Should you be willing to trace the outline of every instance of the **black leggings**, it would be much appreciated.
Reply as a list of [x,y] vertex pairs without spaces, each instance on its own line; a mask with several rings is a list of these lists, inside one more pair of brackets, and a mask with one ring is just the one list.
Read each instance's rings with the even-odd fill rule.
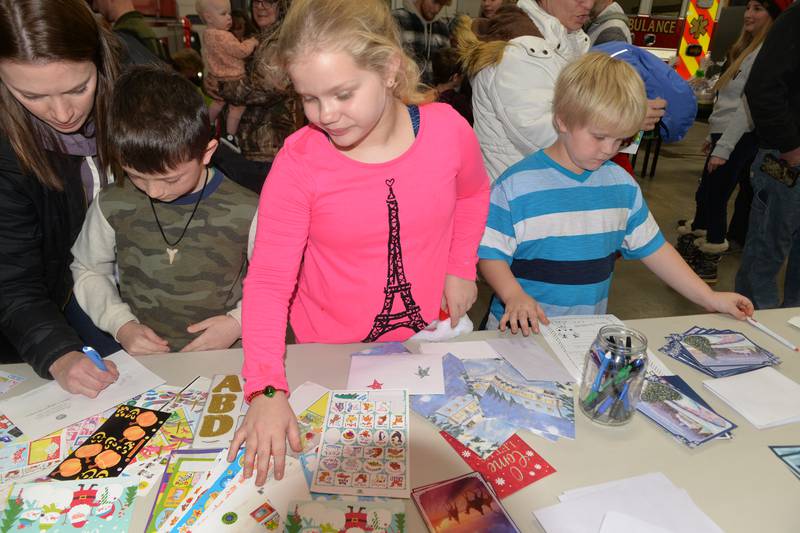
[[[696,209],[692,230],[707,230],[706,241],[713,244],[722,244],[726,237],[727,225],[727,206],[729,198],[739,183],[740,189],[728,236],[737,242],[744,243],[749,215],[749,209],[753,193],[750,184],[750,167],[758,150],[757,140],[754,133],[750,132],[742,136],[725,164],[718,167],[710,174],[706,168],[711,156],[707,157],[703,169],[701,180],[695,195]],[[712,134],[712,150],[721,136],[720,134]]]

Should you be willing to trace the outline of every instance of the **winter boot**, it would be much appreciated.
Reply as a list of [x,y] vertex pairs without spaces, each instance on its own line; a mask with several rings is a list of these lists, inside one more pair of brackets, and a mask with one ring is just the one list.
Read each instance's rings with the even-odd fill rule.
[[679,236],[676,243],[676,249],[686,262],[691,265],[697,254],[697,248],[694,241],[706,235],[706,230],[691,230],[691,221],[681,220],[677,229]]
[[718,283],[718,265],[723,254],[729,247],[727,240],[722,243],[707,243],[704,238],[700,238],[695,241],[697,248],[697,254],[694,261],[691,265],[696,274],[704,281],[710,285]]

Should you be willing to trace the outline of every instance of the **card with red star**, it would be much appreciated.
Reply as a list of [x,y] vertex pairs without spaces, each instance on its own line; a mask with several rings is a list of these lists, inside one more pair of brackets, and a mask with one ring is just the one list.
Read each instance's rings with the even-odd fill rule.
[[495,492],[498,498],[504,498],[541,479],[555,472],[554,468],[528,445],[518,434],[514,434],[495,451],[484,459],[478,454],[466,447],[446,432],[440,431],[442,436],[474,471],[479,472],[490,485]]

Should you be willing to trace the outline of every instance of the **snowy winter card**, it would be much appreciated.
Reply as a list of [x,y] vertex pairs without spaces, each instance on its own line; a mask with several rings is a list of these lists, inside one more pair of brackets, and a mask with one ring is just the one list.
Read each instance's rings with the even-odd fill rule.
[[792,473],[800,479],[800,446],[770,446],[770,448],[776,455],[779,458],[791,469]]
[[[645,387],[641,395],[641,401],[637,407],[640,412],[655,422],[671,434],[680,442],[691,448],[695,447],[730,431],[737,426],[718,414],[702,402],[685,394],[671,383],[669,379],[653,375],[646,377]],[[672,379],[681,379],[676,376],[671,376]]]
[[87,531],[128,532],[136,496],[138,479],[131,477],[120,477],[113,479],[99,479],[23,484],[19,484],[14,487],[0,519],[0,533],[6,533],[22,531],[48,531],[52,533],[71,532],[81,528]]
[[484,457],[494,451],[514,433],[517,428],[503,419],[485,417],[480,405],[481,398],[474,393],[473,385],[467,383],[467,373],[465,369],[465,361],[447,353],[443,358],[445,385],[445,394],[415,396],[411,398],[411,406],[414,411],[427,419],[440,429],[446,431],[460,442]]
[[352,390],[359,389],[408,389],[409,394],[444,394],[444,386],[442,359],[441,355],[428,355],[411,354],[407,355],[363,356],[352,356],[350,366],[347,388]]
[[336,500],[325,501],[315,500],[313,501],[295,501],[290,504],[288,514],[285,521],[285,533],[296,533],[308,531],[328,531],[332,532],[345,531],[368,531],[374,533],[406,533],[405,503],[395,500],[388,500],[369,502],[355,502]]

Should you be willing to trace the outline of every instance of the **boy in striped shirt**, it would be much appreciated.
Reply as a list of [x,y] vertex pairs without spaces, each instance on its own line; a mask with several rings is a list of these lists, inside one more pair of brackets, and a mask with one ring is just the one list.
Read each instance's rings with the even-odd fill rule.
[[752,303],[742,295],[711,291],[664,238],[646,204],[637,183],[625,170],[608,160],[615,155],[624,139],[636,134],[646,112],[646,94],[640,77],[630,65],[601,53],[589,53],[569,65],[560,73],[554,92],[553,113],[558,139],[551,147],[532,154],[506,170],[493,186],[487,226],[479,250],[481,273],[495,291],[486,328],[537,333],[539,320],[547,324],[547,316],[605,313],[614,264],[618,256],[642,260],[651,271],[685,297],[711,311],[726,312],[740,319],[753,313]]

